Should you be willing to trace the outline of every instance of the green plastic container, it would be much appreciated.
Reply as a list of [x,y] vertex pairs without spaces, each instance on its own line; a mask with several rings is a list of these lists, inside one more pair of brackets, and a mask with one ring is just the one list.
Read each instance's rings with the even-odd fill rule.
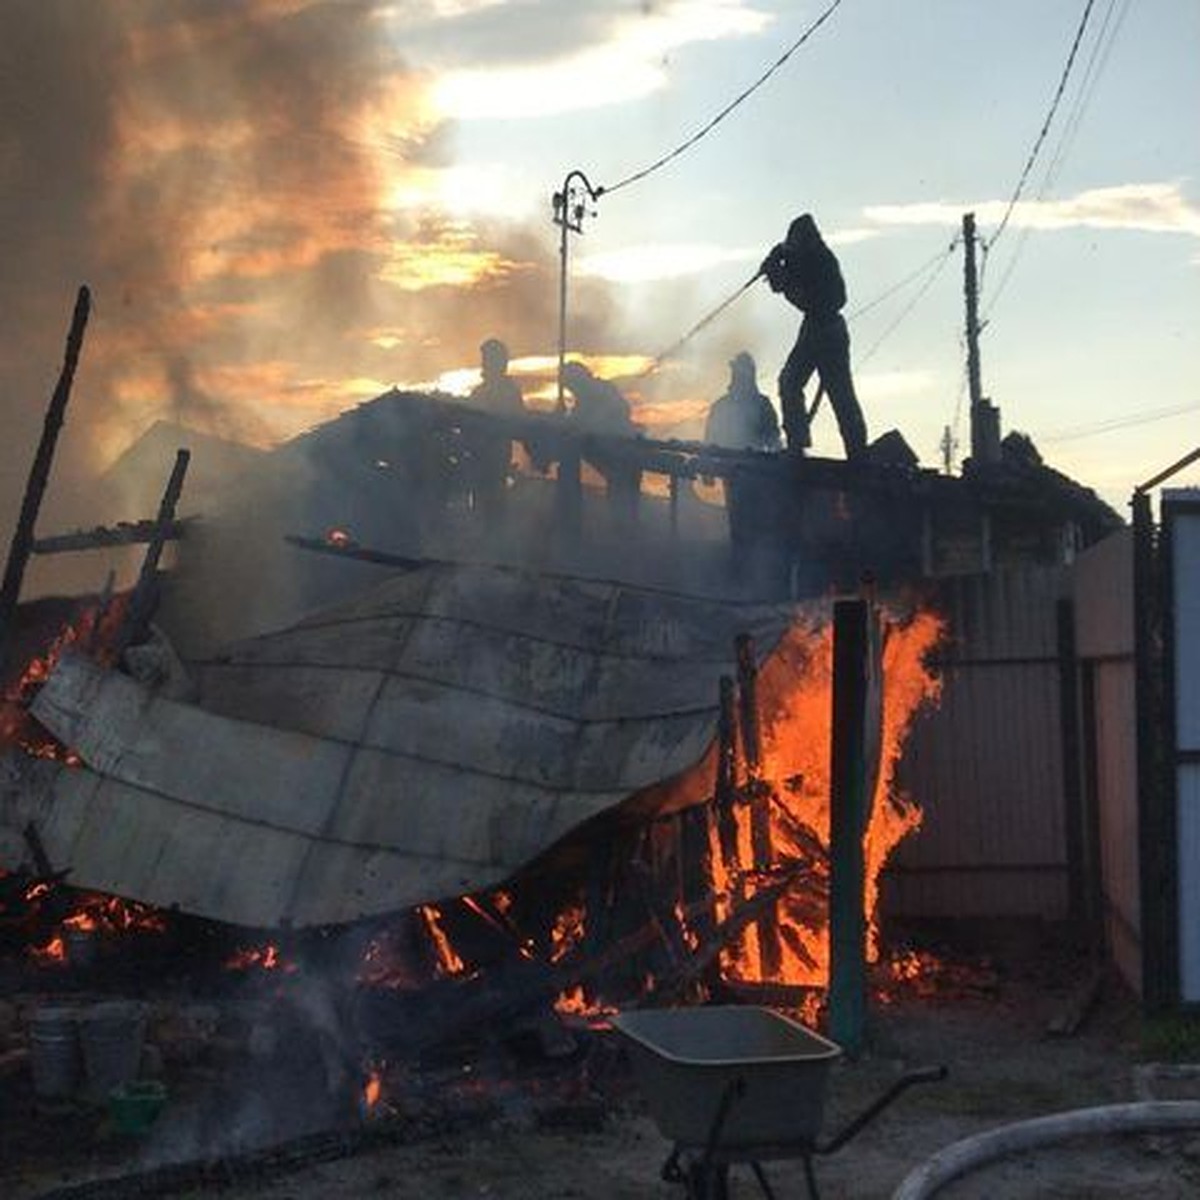
[[165,1086],[159,1081],[131,1081],[112,1089],[109,1098],[109,1112],[117,1132],[129,1135],[141,1135],[148,1131],[158,1117],[166,1103],[167,1093]]

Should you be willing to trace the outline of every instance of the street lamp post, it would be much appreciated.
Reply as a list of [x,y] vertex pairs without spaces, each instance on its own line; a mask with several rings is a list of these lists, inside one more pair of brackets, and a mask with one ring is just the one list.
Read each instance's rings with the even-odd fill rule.
[[567,289],[569,233],[582,233],[582,223],[585,216],[596,214],[588,212],[587,203],[597,200],[603,189],[595,189],[581,170],[573,169],[565,177],[561,190],[553,194],[554,223],[560,226],[559,337],[557,384],[557,408],[561,413],[565,408],[563,377],[567,340]]

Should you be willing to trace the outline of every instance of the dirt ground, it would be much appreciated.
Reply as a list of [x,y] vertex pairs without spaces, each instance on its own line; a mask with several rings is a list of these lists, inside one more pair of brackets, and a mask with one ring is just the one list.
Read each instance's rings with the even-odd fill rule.
[[[823,1200],[884,1200],[922,1159],[954,1140],[1009,1122],[1056,1111],[1134,1100],[1134,1067],[1148,1058],[1185,1056],[1193,1044],[1192,1030],[1181,1024],[1154,1033],[1117,982],[1107,977],[1081,1028],[1069,1036],[1049,1032],[1086,992],[1087,966],[1044,933],[998,948],[992,935],[987,958],[955,948],[956,965],[929,996],[924,985],[872,1010],[869,1050],[856,1062],[838,1064],[831,1077],[823,1131],[832,1135],[907,1069],[944,1062],[951,1072],[946,1082],[913,1088],[836,1153],[816,1161]],[[324,1200],[331,1195],[399,1200],[449,1200],[475,1196],[495,1200],[631,1200],[684,1195],[682,1187],[661,1181],[658,1174],[670,1147],[657,1131],[614,1045],[615,1034],[598,1033],[586,1052],[605,1069],[585,1071],[574,1059],[554,1069],[587,1078],[567,1102],[503,1101],[465,1127],[427,1127],[418,1140],[374,1147],[344,1158],[249,1180],[225,1178],[221,1185],[135,1193],[243,1200]],[[1200,1195],[1200,1129],[1195,1136],[1088,1140],[1006,1160],[939,1192],[949,1200],[1042,1196],[1060,1198],[1139,1196],[1143,1200]],[[55,1195],[80,1180],[131,1172],[152,1159],[154,1136],[133,1145],[100,1136],[94,1144],[64,1145],[48,1127],[46,1146],[0,1163],[0,1195],[15,1200]],[[779,1197],[806,1196],[802,1166],[791,1160],[768,1164],[768,1174]],[[760,1195],[750,1171],[736,1167],[730,1191],[735,1198]],[[404,1125],[401,1111],[376,1128]]]

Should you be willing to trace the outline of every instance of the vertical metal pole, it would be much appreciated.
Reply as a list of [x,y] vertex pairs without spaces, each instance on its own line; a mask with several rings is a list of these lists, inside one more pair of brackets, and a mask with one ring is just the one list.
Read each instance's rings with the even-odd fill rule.
[[559,329],[556,408],[560,413],[565,411],[564,385],[563,378],[567,341],[567,304],[569,236],[570,228],[567,207],[569,200],[569,176],[561,194],[559,308]]
[[1162,742],[1169,732],[1163,728],[1160,698],[1161,665],[1156,648],[1159,631],[1160,600],[1156,567],[1153,518],[1149,493],[1138,490],[1132,499],[1133,533],[1134,640],[1137,754],[1138,839],[1141,913],[1142,997],[1144,1006],[1152,1012],[1170,1006],[1178,998],[1178,964],[1175,954],[1176,938],[1172,929],[1170,889],[1178,882],[1175,867],[1174,813],[1168,812],[1161,780]]
[[29,475],[0,590],[0,660],[4,655],[25,572],[33,546],[36,522],[49,477],[59,433],[62,427],[90,311],[90,290],[83,285],[78,292],[67,340],[63,366],[44,419],[43,432]]
[[869,605],[862,599],[836,601],[834,617],[830,824],[830,947],[829,1026],[831,1035],[852,1057],[861,1051],[865,1032],[867,982],[866,973],[865,855],[863,842],[870,805],[869,782],[875,774],[867,762],[870,656]]
[[[557,408],[560,413],[565,410],[563,375],[567,342],[567,291],[569,239],[570,232],[581,233],[583,217],[587,214],[586,203],[599,197],[603,189],[594,189],[583,172],[577,169],[568,172],[560,191],[553,196],[554,222],[560,226],[559,335],[558,359]],[[586,199],[575,202],[574,181],[583,189],[582,194]]]

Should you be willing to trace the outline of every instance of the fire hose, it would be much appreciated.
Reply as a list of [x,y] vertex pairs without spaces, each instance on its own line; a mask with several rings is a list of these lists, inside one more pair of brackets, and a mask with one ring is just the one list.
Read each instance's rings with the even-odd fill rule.
[[[764,277],[764,270],[760,267],[755,274],[739,286],[737,290],[727,297],[705,315],[672,344],[653,358],[648,366],[637,377],[643,377],[656,371],[664,361],[676,355],[678,351],[734,303],[760,279]],[[806,420],[810,423],[816,416],[826,392],[824,382],[821,381],[812,405],[807,411]]]
[[943,1148],[911,1172],[893,1194],[892,1200],[927,1200],[952,1181],[1005,1157],[1049,1146],[1078,1136],[1191,1131],[1200,1128],[1200,1101],[1156,1101],[1102,1106],[1068,1111],[1005,1125],[964,1139]]

